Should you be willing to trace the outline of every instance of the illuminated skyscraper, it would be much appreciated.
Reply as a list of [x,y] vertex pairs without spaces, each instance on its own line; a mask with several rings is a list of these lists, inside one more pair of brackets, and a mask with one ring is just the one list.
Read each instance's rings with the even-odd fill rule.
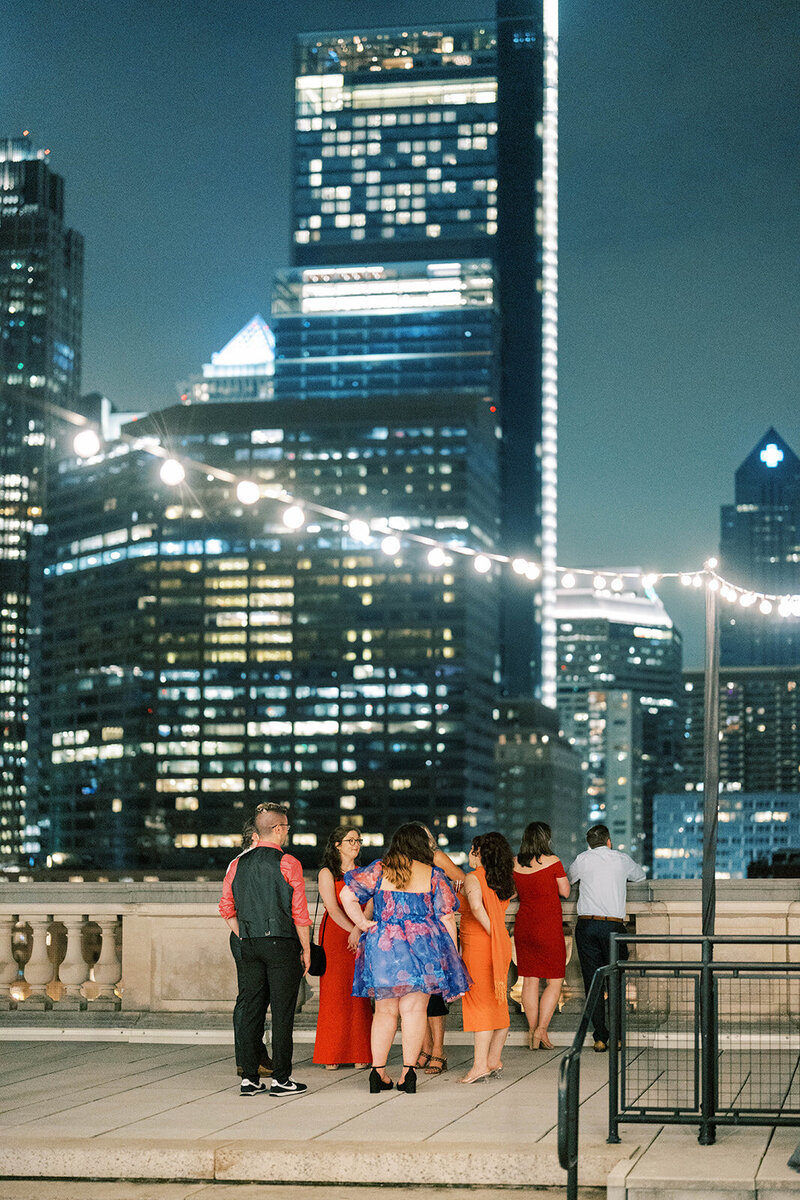
[[37,150],[27,136],[0,140],[0,608],[2,612],[0,642],[0,863],[10,861],[24,849],[26,798],[36,781],[35,731],[38,719],[38,645],[41,565],[38,556],[43,524],[45,460],[56,432],[42,400],[75,409],[80,392],[83,238],[64,224],[64,181],[48,167],[48,150]]
[[581,758],[588,820],[607,824],[615,847],[627,852],[640,861],[649,862],[653,794],[672,785],[680,744],[680,722],[682,641],[657,595],[649,588],[628,586],[619,590],[573,587],[559,590],[558,613],[559,672],[558,705],[562,731]]
[[294,270],[280,275],[275,299],[276,393],[335,397],[360,394],[378,402],[442,385],[487,404],[497,421],[501,480],[499,544],[506,550],[542,562],[539,587],[510,573],[502,581],[498,618],[501,691],[508,696],[533,697],[555,705],[555,615],[557,288],[557,10],[555,2],[498,0],[496,19],[469,25],[305,35],[299,40],[296,75]]
[[[800,459],[774,429],[770,427],[735,473],[735,504],[722,507],[720,554],[722,571],[731,581],[742,587],[779,595],[800,593]],[[721,660],[724,666],[790,666],[800,664],[800,626],[796,620],[786,620],[776,604],[770,613],[762,613],[756,605],[724,611],[721,618]]]

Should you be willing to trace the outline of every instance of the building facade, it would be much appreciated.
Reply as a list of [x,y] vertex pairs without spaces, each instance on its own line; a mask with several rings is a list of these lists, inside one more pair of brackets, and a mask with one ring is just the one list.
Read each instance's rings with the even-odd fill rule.
[[28,135],[0,140],[0,616],[0,865],[18,861],[25,854],[28,799],[38,791],[37,752],[39,713],[39,639],[41,620],[41,537],[44,527],[46,461],[60,432],[49,405],[75,409],[80,395],[83,250],[82,237],[65,224],[63,180],[49,167],[49,151],[37,149]]
[[680,747],[682,641],[660,600],[651,588],[630,584],[634,574],[617,577],[614,571],[597,573],[595,586],[562,587],[558,593],[559,715],[562,731],[580,757],[584,780],[585,820],[608,825],[614,845],[647,865],[651,857],[652,797],[675,777]]
[[557,335],[557,14],[555,4],[523,0],[498,0],[496,20],[470,25],[302,35],[298,43],[296,72],[294,270],[279,279],[274,316],[276,339],[276,389],[333,385],[335,395],[360,392],[377,400],[395,395],[407,376],[413,389],[423,389],[445,375],[458,392],[479,396],[495,416],[500,438],[501,543],[507,551],[542,563],[538,588],[510,573],[501,581],[501,693],[555,704],[555,622]]
[[[800,793],[721,791],[719,804],[716,867],[717,878],[747,879],[749,865],[760,862],[763,875],[765,863],[787,858],[792,850],[800,846]],[[654,803],[654,847],[653,878],[698,879],[702,877],[704,827],[702,797],[695,792],[657,794]]]
[[536,701],[521,702],[500,700],[497,722],[498,735],[497,756],[496,827],[505,834],[515,849],[519,847],[525,827],[532,821],[541,821],[551,826],[553,850],[566,865],[584,848],[585,800],[580,757],[559,730],[557,713]]
[[[478,572],[455,551],[430,566],[426,548],[403,537],[426,529],[491,550],[499,523],[497,442],[494,420],[480,400],[458,403],[447,393],[397,399],[389,413],[358,397],[332,406],[291,403],[180,405],[127,428],[139,440],[117,444],[89,462],[64,461],[52,481],[54,501],[45,578],[49,825],[42,829],[42,852],[53,863],[199,870],[225,864],[254,805],[265,798],[291,804],[293,850],[315,866],[329,829],[342,819],[363,830],[367,847],[378,847],[397,824],[412,817],[428,822],[442,845],[458,851],[493,820],[498,577]],[[287,504],[265,498],[250,508],[236,499],[234,477],[247,477],[267,493],[280,489],[326,508],[293,531],[281,520]],[[153,438],[208,469],[191,469],[184,486],[168,489],[142,439]],[[400,544],[375,536],[355,537],[333,511],[375,522],[391,518]]]
[[237,401],[248,402],[272,399],[275,351],[275,340],[271,329],[260,314],[256,314],[221,350],[212,354],[211,362],[203,365],[201,375],[193,377],[187,384],[179,385],[180,397],[183,403],[220,403]]
[[[770,428],[735,472],[735,504],[723,506],[721,513],[720,569],[726,578],[742,587],[777,595],[800,594],[800,459],[774,429]],[[786,620],[775,604],[771,613],[764,614],[756,604],[748,607],[739,607],[722,615],[720,653],[723,666],[790,666],[800,663],[800,626],[796,620]]]

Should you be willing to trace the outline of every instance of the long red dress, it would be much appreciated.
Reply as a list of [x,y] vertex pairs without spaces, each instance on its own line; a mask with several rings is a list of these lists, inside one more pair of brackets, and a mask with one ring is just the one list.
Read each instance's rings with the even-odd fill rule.
[[515,920],[514,937],[517,959],[517,968],[519,976],[543,979],[563,979],[566,967],[566,955],[561,900],[556,881],[567,874],[559,859],[549,866],[530,873],[515,871],[513,877],[519,899],[519,909]]
[[[326,952],[326,971],[320,978],[319,1009],[313,1058],[314,1063],[327,1065],[372,1062],[370,1039],[372,1012],[369,999],[352,996],[355,955],[347,948],[348,933],[326,914],[323,919],[320,940]],[[344,880],[335,880],[336,899],[338,903]]]

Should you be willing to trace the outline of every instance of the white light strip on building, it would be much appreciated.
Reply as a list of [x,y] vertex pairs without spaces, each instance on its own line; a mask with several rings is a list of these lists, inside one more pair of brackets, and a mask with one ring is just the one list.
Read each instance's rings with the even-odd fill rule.
[[550,707],[556,707],[557,656],[556,600],[557,572],[557,328],[558,278],[557,265],[558,241],[558,0],[545,0],[543,13],[545,38],[544,55],[542,238],[543,259],[542,276],[542,502],[542,702]]

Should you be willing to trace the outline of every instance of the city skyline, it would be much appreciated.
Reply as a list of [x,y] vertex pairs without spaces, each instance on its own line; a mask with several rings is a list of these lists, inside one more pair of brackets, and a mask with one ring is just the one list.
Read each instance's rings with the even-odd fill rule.
[[[779,3],[740,3],[697,15],[689,28],[678,6],[653,13],[623,2],[600,23],[588,4],[561,5],[560,254],[560,562],[572,565],[636,563],[650,570],[692,568],[718,548],[718,506],[731,501],[731,474],[766,427],[772,424],[791,446],[798,438],[792,384],[799,307],[793,281],[798,164],[791,152],[792,33],[798,18]],[[222,23],[215,5],[163,12],[134,4],[126,13],[124,62],[116,60],[116,16],[91,3],[67,16],[37,1],[11,4],[2,67],[13,83],[0,107],[4,131],[11,136],[29,128],[69,184],[68,221],[87,238],[85,385],[126,407],[157,407],[174,399],[177,379],[186,378],[257,311],[268,309],[268,274],[289,262],[289,88],[292,35],[301,30],[353,27],[359,17],[350,3],[306,4],[301,22],[246,1],[236,27]],[[420,1],[393,6],[374,4],[371,25],[490,17],[487,5]],[[688,665],[698,662],[702,616],[696,599],[665,588],[666,606],[685,635]]]

